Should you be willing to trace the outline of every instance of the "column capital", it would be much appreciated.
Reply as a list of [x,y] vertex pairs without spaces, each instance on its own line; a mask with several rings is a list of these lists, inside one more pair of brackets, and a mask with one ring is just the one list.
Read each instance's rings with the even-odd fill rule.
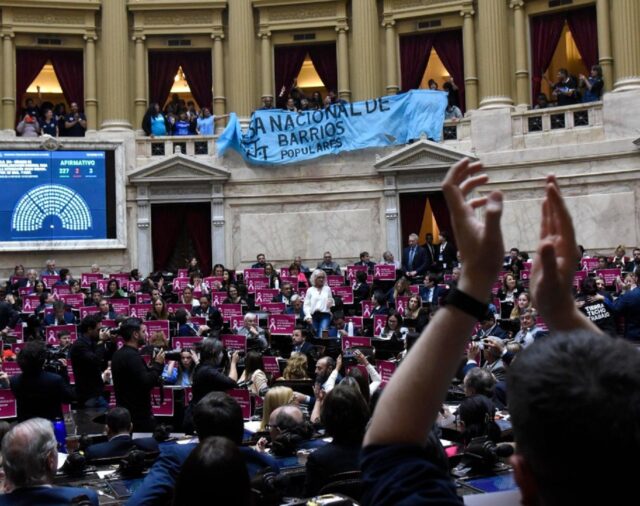
[[509,2],[509,6],[510,8],[515,10],[520,9],[524,7],[524,0],[510,0]]
[[99,39],[98,38],[97,34],[93,33],[87,33],[83,35],[83,40],[86,42],[95,42]]
[[258,38],[263,39],[270,39],[272,34],[270,30],[266,29],[262,29],[257,33]]
[[391,18],[385,18],[381,24],[381,25],[383,28],[388,29],[393,28],[396,24],[396,23],[395,19]]
[[473,7],[473,5],[468,5],[462,7],[459,13],[461,17],[467,18],[468,17],[472,17],[475,15],[475,11]]
[[11,39],[15,38],[15,33],[11,32],[3,32],[0,34],[0,38],[4,39],[3,40],[7,39]]
[[349,26],[345,23],[341,24],[340,24],[335,27],[335,31],[338,33],[347,33],[349,30]]
[[225,38],[224,33],[223,34],[220,30],[219,32],[213,32],[210,37],[211,37],[212,40],[217,41],[221,41]]
[[137,42],[144,42],[146,39],[146,35],[142,34],[134,34],[131,39],[132,41]]

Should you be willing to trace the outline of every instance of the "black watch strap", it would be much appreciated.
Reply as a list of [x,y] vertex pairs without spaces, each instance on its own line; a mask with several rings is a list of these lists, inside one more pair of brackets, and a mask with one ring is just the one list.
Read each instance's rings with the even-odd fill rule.
[[446,305],[450,305],[477,319],[479,321],[483,320],[488,311],[488,304],[479,301],[460,290],[456,288],[451,289],[446,298]]

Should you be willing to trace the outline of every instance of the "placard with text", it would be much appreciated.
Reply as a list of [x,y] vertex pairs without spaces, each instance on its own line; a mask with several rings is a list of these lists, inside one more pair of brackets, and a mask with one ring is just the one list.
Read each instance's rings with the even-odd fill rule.
[[268,328],[270,333],[276,335],[291,335],[294,329],[295,329],[296,317],[294,314],[268,314]]

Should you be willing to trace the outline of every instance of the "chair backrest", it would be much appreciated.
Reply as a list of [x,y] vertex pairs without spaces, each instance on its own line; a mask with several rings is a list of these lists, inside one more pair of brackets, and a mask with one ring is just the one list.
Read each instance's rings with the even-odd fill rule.
[[333,475],[329,478],[329,482],[322,487],[319,492],[319,495],[332,493],[335,494],[342,494],[356,501],[360,500],[363,493],[363,484],[360,471],[351,471]]

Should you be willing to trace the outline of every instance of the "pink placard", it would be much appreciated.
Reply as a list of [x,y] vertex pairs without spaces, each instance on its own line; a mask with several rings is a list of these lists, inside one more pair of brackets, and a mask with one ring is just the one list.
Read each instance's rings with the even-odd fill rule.
[[574,278],[573,282],[574,286],[578,287],[579,288],[582,282],[587,276],[587,271],[578,271],[574,273]]
[[500,271],[498,275],[498,280],[502,282],[505,276],[509,274],[514,274],[510,271]]
[[580,262],[583,268],[589,270],[589,271],[593,270],[597,268],[599,263],[598,258],[582,258]]
[[301,287],[298,289],[298,293],[300,297],[304,300],[306,295],[307,287]]
[[289,277],[290,275],[290,271],[289,267],[281,267],[279,270],[279,274],[281,278],[284,277]]
[[241,328],[244,326],[244,317],[241,315],[234,315],[230,317],[229,322],[230,329],[234,332],[236,332]]
[[131,304],[129,307],[129,315],[132,317],[136,317],[142,319],[146,317],[147,313],[151,311],[152,307],[152,304]]
[[128,315],[129,313],[130,304],[129,300],[125,299],[111,299],[111,305],[114,312],[119,315]]
[[108,284],[110,280],[108,279],[97,279],[96,282],[96,288],[104,293],[106,292]]
[[256,290],[255,295],[255,304],[257,305],[265,303],[271,302],[273,298],[279,294],[279,290],[275,289],[271,289],[267,288],[268,289],[260,289]]
[[53,287],[53,285],[59,281],[60,281],[60,276],[58,275],[44,275],[40,277],[42,278],[41,279],[47,288],[49,288]]
[[173,291],[179,293],[183,291],[185,287],[189,284],[189,278],[183,277],[176,277],[178,278],[174,278],[172,285],[173,289]]
[[251,418],[251,411],[250,392],[245,389],[231,389],[226,392],[229,396],[236,400],[240,406],[242,410],[243,418],[247,419]]
[[363,317],[359,316],[347,316],[346,318],[345,316],[345,321],[348,325],[349,322],[353,323],[354,328],[362,329],[363,325]]
[[382,383],[387,383],[395,371],[397,367],[396,363],[392,361],[384,360],[377,360],[377,368],[382,380]]
[[185,406],[189,405],[191,402],[193,398],[193,394],[192,387],[185,387],[184,390],[184,402]]
[[21,370],[17,362],[11,361],[5,361],[3,364],[3,368],[4,372],[6,372],[8,376],[15,376],[21,374]]
[[371,318],[372,313],[375,307],[375,305],[372,301],[368,300],[362,300],[361,303],[362,317],[365,318]]
[[56,286],[53,286],[51,289],[52,293],[57,296],[66,295],[70,294],[71,292],[70,286],[66,285],[60,285]]
[[263,268],[248,268],[243,271],[243,277],[246,285],[249,279],[253,279],[266,276]]
[[24,297],[28,296],[33,290],[33,288],[31,287],[20,287],[22,288],[18,288],[18,294],[20,297],[24,299]]
[[123,287],[129,292],[131,293],[135,293],[140,291],[142,286],[142,282],[140,281],[134,280],[130,280],[123,283]]
[[18,323],[11,331],[10,335],[11,335],[17,339],[18,341],[22,341],[23,340],[24,330],[22,323]]
[[344,286],[345,282],[345,280],[343,276],[339,275],[328,275],[327,278],[327,283],[329,287],[333,289],[335,287]]
[[20,352],[22,348],[24,343],[22,342],[17,342],[15,343],[10,343],[9,346],[11,347],[11,351],[16,355],[18,355]]
[[219,276],[209,276],[211,277],[206,277],[203,279],[203,283],[208,287],[210,291],[216,290],[220,288],[224,280],[223,277]]
[[396,269],[394,265],[384,264],[376,264],[374,267],[374,274],[373,276],[375,280],[388,281],[395,281],[396,277]]
[[280,278],[281,282],[281,286],[286,283],[290,283],[295,291],[297,291],[298,283],[298,278],[294,276],[287,276],[281,275]]
[[34,313],[36,309],[40,303],[38,295],[27,295],[23,300],[22,311],[26,313]]
[[80,319],[82,319],[91,314],[94,314],[99,312],[99,308],[96,306],[84,306],[79,308],[79,315]]
[[103,329],[104,328],[114,328],[116,327],[116,323],[114,319],[104,319],[101,321]]
[[419,293],[419,286],[417,285],[411,285],[410,284],[409,289],[412,295],[418,295]]
[[351,337],[347,336],[342,338],[342,349],[345,350],[350,348],[359,347],[371,347],[371,338],[365,337]]
[[193,348],[195,344],[202,341],[202,337],[195,337],[174,337],[172,340],[174,349],[189,349]]
[[163,396],[161,393],[161,387],[155,387],[151,392],[151,396],[152,412],[154,416],[173,416],[174,412],[174,390],[170,388],[164,388]]
[[291,335],[295,328],[296,316],[293,314],[270,314],[268,317],[268,328],[270,333],[276,335]]
[[113,385],[105,385],[104,388],[105,392],[109,392],[110,396],[109,397],[109,403],[108,407],[111,409],[116,407],[116,404],[115,393]]
[[453,278],[452,274],[448,273],[445,273],[443,277],[444,282],[448,283],[448,282],[452,280]]
[[75,385],[75,376],[73,370],[72,363],[70,359],[67,359],[67,374],[69,379],[69,383],[73,385]]
[[548,332],[549,329],[547,325],[541,317],[537,317],[535,323],[535,325],[545,332]]
[[411,297],[405,296],[398,296],[395,300],[395,304],[396,312],[403,316],[404,316],[408,306],[409,298]]
[[333,295],[340,296],[344,304],[354,304],[354,299],[353,290],[351,286],[340,286],[338,287],[332,288]]
[[522,270],[520,273],[520,279],[524,281],[527,280],[529,280],[531,276],[531,271],[529,270]]
[[281,373],[277,357],[269,356],[262,356],[263,364],[265,373],[270,373],[273,378],[277,378],[281,376]]
[[361,265],[350,265],[346,267],[346,274],[349,284],[353,284],[356,280],[356,273],[359,271],[367,273],[368,269],[367,266]]
[[229,322],[232,316],[238,316],[242,317],[242,309],[241,304],[219,304],[218,308],[225,322]]
[[269,289],[270,281],[268,277],[262,276],[261,277],[251,278],[245,281],[246,286],[249,293],[254,293],[260,290]]
[[207,321],[207,318],[203,316],[192,316],[191,318],[191,322],[199,326],[204,325],[206,325]]
[[69,306],[73,308],[80,308],[84,303],[84,295],[77,293],[75,294],[64,294],[59,296],[59,299],[65,302]]
[[135,298],[136,302],[136,304],[150,304],[151,302],[151,295],[146,293],[138,293]]
[[387,319],[387,315],[374,315],[373,319],[374,331],[374,336],[379,336],[383,334],[386,324]]
[[130,273],[114,273],[109,275],[109,279],[113,279],[117,280],[119,286],[122,287],[125,282],[129,281],[130,277]]
[[100,273],[81,273],[81,288],[90,288],[92,284],[97,282],[98,280],[103,279],[103,275]]
[[70,340],[74,342],[77,338],[77,329],[76,325],[53,325],[45,327],[45,337],[47,344],[52,345],[59,345],[58,333],[65,331],[70,333]]
[[225,348],[230,351],[246,351],[246,342],[247,340],[245,336],[233,334],[225,334],[221,336],[221,340]]
[[189,277],[188,274],[188,269],[184,268],[185,269],[178,269],[177,276],[178,277]]
[[211,300],[211,304],[215,307],[219,307],[228,296],[227,292],[223,291],[214,291],[210,293]]
[[261,311],[267,312],[273,314],[280,314],[284,313],[287,304],[283,303],[271,302],[261,303],[260,307]]
[[170,313],[174,313],[179,309],[183,309],[189,312],[190,314],[193,310],[193,306],[189,304],[177,303],[172,303],[167,305],[168,310]]
[[17,403],[12,391],[9,389],[2,389],[0,392],[0,419],[8,419],[17,417]]
[[154,332],[163,332],[166,339],[169,335],[170,324],[168,320],[149,320],[145,322],[146,330],[147,328],[147,333],[150,337]]
[[500,290],[502,287],[502,283],[501,281],[497,281],[493,283],[491,291],[493,295],[497,295]]
[[621,275],[621,269],[599,269],[601,270],[596,270],[596,274],[604,279],[606,286],[613,286],[617,277]]

